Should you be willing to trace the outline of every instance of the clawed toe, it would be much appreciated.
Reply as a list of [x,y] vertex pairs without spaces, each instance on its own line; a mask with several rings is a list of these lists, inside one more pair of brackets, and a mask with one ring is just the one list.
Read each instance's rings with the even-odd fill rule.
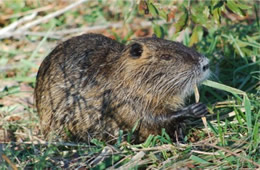
[[178,119],[195,118],[199,118],[205,116],[208,112],[206,105],[201,103],[196,103],[194,104],[193,104],[187,107],[183,108],[183,109],[173,113],[169,119],[170,120]]
[[202,103],[198,103],[191,105],[189,109],[190,111],[190,116],[197,118],[197,117],[201,117],[205,116],[208,112],[206,105]]

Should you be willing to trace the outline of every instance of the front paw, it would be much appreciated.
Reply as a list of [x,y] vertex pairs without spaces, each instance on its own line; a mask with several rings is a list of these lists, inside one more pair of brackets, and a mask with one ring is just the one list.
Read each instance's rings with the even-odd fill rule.
[[199,118],[205,116],[208,112],[208,110],[205,104],[201,103],[197,103],[193,104],[187,107],[189,108],[187,108],[189,111],[189,115],[194,118]]

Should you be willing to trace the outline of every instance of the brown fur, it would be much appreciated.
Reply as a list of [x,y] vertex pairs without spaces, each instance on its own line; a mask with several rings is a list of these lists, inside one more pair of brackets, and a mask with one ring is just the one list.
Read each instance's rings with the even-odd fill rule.
[[[96,34],[86,34],[81,36],[75,37],[59,45],[46,57],[41,65],[38,73],[35,94],[36,104],[44,134],[48,137],[62,138],[66,140],[71,135],[77,139],[88,141],[94,137],[103,140],[109,140],[118,136],[119,129],[126,131],[131,130],[138,120],[139,122],[137,140],[142,141],[150,134],[159,134],[162,128],[166,128],[168,133],[173,133],[175,126],[179,122],[172,122],[169,124],[156,124],[154,117],[170,114],[169,110],[174,111],[181,109],[184,102],[185,97],[190,94],[194,85],[202,81],[203,77],[200,67],[200,63],[203,56],[191,49],[179,43],[165,40],[158,38],[145,38],[133,40],[133,42],[126,46],[104,36]],[[131,55],[131,50],[135,42],[142,46],[142,51],[141,56],[136,58]],[[168,60],[161,59],[167,54],[173,56]]]

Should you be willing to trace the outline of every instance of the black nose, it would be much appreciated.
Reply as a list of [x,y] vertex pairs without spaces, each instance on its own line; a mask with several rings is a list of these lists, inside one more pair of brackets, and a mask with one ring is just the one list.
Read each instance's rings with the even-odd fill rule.
[[202,71],[206,71],[209,67],[209,64],[205,64],[207,65],[204,65],[202,69],[204,70]]

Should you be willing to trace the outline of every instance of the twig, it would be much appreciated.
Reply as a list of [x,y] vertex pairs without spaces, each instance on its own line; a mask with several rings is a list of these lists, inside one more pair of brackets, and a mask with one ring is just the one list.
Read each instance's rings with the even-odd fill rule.
[[[142,152],[138,152],[137,154],[133,156],[131,160],[127,163],[120,167],[120,169],[130,169],[137,165],[142,165],[144,162],[143,163],[142,159],[145,155],[145,152],[141,151]],[[145,160],[145,164],[146,162],[147,164],[149,160]],[[112,170],[112,167],[111,168]]]
[[[51,38],[60,39],[64,37],[64,35],[78,33],[87,32],[103,30],[111,27],[114,28],[119,28],[123,26],[124,25],[120,22],[121,23],[114,23],[105,25],[101,25],[88,27],[75,28],[66,30],[56,31],[50,31],[47,36],[47,37]],[[31,35],[42,36],[42,37],[46,36],[47,33],[45,32],[38,32],[22,31],[18,30],[18,31],[11,32],[7,32],[7,33],[1,36],[0,35],[0,39],[11,37],[17,37],[23,35]]]
[[221,155],[217,152],[207,152],[195,150],[191,150],[191,153],[195,153],[207,155]]
[[[56,31],[50,31],[47,37],[58,39],[64,38],[65,35],[77,33],[77,34],[90,32],[95,31],[95,32],[109,28],[119,28],[123,27],[123,23],[121,22],[117,22],[119,23],[113,23],[105,25],[101,25],[86,27],[76,28],[64,30]],[[15,31],[13,32],[9,32],[4,35],[0,36],[0,39],[11,37],[20,38],[20,36],[25,35],[31,35],[42,36],[46,36],[46,32],[38,32],[22,31],[24,32],[19,31]],[[133,28],[139,28],[148,27],[152,25],[152,23],[148,21],[147,21],[140,23],[140,25],[133,25]],[[164,24],[167,22],[163,21],[161,21],[157,23],[160,24]]]
[[[100,25],[88,27],[84,27],[71,29],[58,31],[54,32],[50,32],[50,35],[59,36],[63,36],[67,34],[70,34],[84,32],[88,32],[102,30],[112,27],[115,28],[119,28],[123,27],[123,23],[121,22],[117,22],[119,23],[113,23],[105,25]],[[141,22],[140,25],[133,25],[134,28],[139,27],[137,28],[143,27],[147,27],[152,25],[153,24],[149,21],[143,21],[145,22]],[[157,23],[161,25],[167,23],[164,21],[159,22]]]
[[49,5],[47,6],[46,6],[30,10],[25,12],[17,13],[10,15],[1,16],[1,19],[4,20],[5,20],[16,17],[20,17],[31,14],[35,12],[39,13],[38,12],[46,11],[53,8],[53,5]]
[[[158,146],[147,148],[140,148],[142,149],[131,147],[132,150],[136,152],[143,151],[154,151],[161,150],[159,151],[166,150],[170,150],[174,147],[176,146],[170,144],[166,144],[164,145]],[[180,149],[179,147],[178,149]]]
[[204,128],[206,131],[208,135],[210,142],[211,143],[213,143],[212,138],[210,134],[209,128],[208,127],[207,120],[205,116],[204,116],[201,118],[205,128]]
[[110,167],[107,168],[107,170],[114,170],[117,168],[114,168],[119,166],[117,165],[119,165],[126,160],[130,159],[131,157],[131,155],[127,155],[129,156],[126,156],[114,164]]
[[30,15],[26,16],[15,22],[14,22],[11,24],[7,26],[0,30],[0,39],[2,36],[6,36],[3,34],[5,34],[14,30],[15,28],[16,30],[16,27],[25,22],[31,20],[36,17],[37,13],[38,12],[35,12]]
[[95,166],[110,156],[113,155],[113,148],[112,148],[108,146],[104,147],[101,153],[93,160],[89,163],[87,164],[91,167],[94,167]]
[[19,31],[21,31],[21,32],[26,30],[32,27],[44,22],[49,20],[50,19],[58,16],[75,7],[78,6],[83,3],[89,1],[87,0],[80,0],[62,9],[47,15],[30,23],[27,24],[20,28]]
[[17,26],[27,21],[31,20],[36,16],[37,12],[36,12],[31,15],[24,17],[21,19],[0,30],[0,39],[6,38],[17,35],[25,35],[24,32],[30,28],[39,24],[43,22],[45,22],[52,18],[56,17],[77,6],[83,3],[89,1],[87,0],[80,0],[62,9],[47,15],[32,22],[28,23],[25,25],[16,30],[17,31],[12,32]]
[[[52,34],[53,35],[48,34],[47,36],[47,32],[37,32],[25,31],[21,34],[26,35],[37,36],[41,37],[45,37],[55,39],[61,39],[62,37],[63,36]],[[17,32],[12,33],[15,35],[19,35],[19,33]]]
[[54,32],[50,32],[50,36],[51,35],[63,36],[67,34],[79,33],[84,32],[88,32],[102,30],[112,27],[113,28],[119,28],[123,26],[123,23],[121,22],[117,23],[113,23],[105,25],[100,25],[88,27],[77,28],[65,30],[58,31]]
[[10,165],[13,170],[18,170],[18,168],[14,165],[16,164],[12,163],[12,161],[4,154],[2,154],[1,157]]
[[243,157],[238,154],[231,151],[225,148],[221,147],[218,146],[213,144],[207,143],[206,144],[202,144],[200,145],[208,146],[218,149],[230,154],[235,156],[241,159],[243,159],[243,160],[251,163],[257,167],[260,168],[260,164],[258,164],[258,163],[251,160],[247,158]]
[[23,144],[28,145],[42,145],[46,146],[50,145],[61,146],[67,146],[76,147],[78,146],[90,148],[94,148],[96,146],[86,146],[86,144],[68,143],[70,142],[52,142],[40,141],[36,141],[20,142],[14,142],[10,141],[12,142],[0,142],[0,144],[6,144],[19,145]]

